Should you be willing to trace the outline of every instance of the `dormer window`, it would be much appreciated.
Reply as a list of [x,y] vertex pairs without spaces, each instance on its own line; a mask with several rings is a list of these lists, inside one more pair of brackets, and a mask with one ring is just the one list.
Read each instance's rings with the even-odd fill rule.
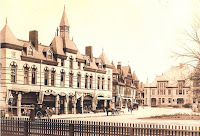
[[102,64],[103,66],[102,62],[99,62],[99,68],[102,68]]
[[53,54],[51,50],[50,49],[47,53],[47,59],[48,59],[52,60],[53,56]]
[[27,47],[27,55],[33,56],[33,47],[31,45]]
[[86,63],[87,66],[90,66],[90,62],[91,62],[89,58]]

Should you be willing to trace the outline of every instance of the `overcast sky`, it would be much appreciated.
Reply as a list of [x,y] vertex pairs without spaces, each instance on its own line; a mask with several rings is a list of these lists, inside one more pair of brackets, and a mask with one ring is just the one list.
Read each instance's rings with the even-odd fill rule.
[[9,27],[18,39],[28,40],[30,30],[38,30],[39,34],[39,42],[45,45],[49,45],[55,35],[56,29],[59,25],[65,4],[68,19],[70,26],[70,37],[73,37],[75,43],[82,54],[85,54],[85,46],[92,45],[94,56],[99,57],[103,48],[108,58],[116,65],[118,61],[121,61],[122,65],[130,65],[132,71],[135,71],[140,81],[145,82],[147,78],[151,81],[158,75],[167,70],[172,65],[178,65],[179,62],[172,57],[172,51],[178,47],[177,41],[182,33],[190,27],[194,14],[200,14],[200,0],[47,0],[0,0],[0,25],[1,30],[5,24],[6,17],[7,17]]

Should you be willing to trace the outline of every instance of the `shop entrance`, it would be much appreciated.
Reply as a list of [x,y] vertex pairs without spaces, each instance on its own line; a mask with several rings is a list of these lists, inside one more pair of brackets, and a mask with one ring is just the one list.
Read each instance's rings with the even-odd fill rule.
[[91,112],[92,108],[92,101],[93,97],[89,95],[87,95],[84,97],[83,106],[84,110],[83,108],[84,112],[84,113],[88,113]]
[[49,108],[50,109],[54,112],[52,113],[55,113],[55,98],[57,98],[53,95],[52,94],[48,95],[44,95],[43,103],[44,105],[43,106],[45,110],[48,106]]
[[151,104],[152,108],[154,106],[156,106],[156,98],[152,98],[151,100]]

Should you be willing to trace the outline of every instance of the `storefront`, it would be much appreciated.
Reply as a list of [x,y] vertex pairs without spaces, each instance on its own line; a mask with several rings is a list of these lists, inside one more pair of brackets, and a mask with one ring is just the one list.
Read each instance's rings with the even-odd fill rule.
[[85,97],[84,95],[83,104],[83,111],[84,113],[88,113],[91,112],[92,108],[92,103],[93,97],[90,95],[86,95]]

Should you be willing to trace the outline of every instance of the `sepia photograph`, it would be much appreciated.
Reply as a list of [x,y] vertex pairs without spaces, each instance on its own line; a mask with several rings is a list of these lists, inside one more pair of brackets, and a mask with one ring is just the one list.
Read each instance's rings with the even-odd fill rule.
[[2,136],[200,136],[200,0],[47,0],[0,0],[0,58],[0,131]]

